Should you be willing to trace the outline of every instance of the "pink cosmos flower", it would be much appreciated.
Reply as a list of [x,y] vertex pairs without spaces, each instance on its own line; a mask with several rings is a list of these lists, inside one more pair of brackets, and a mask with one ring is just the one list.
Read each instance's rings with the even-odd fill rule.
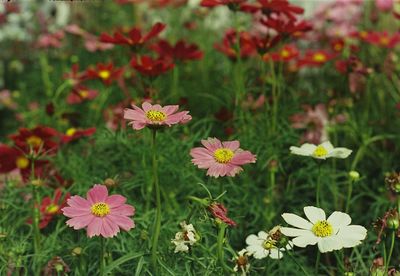
[[192,163],[198,166],[198,168],[204,169],[208,169],[207,175],[218,178],[220,176],[234,176],[238,173],[243,170],[240,166],[249,163],[256,163],[256,156],[249,151],[245,151],[239,148],[240,144],[239,141],[230,141],[222,142],[216,138],[209,138],[206,140],[202,140],[201,142],[205,148],[201,147],[194,148],[189,152],[192,157]]
[[62,209],[64,215],[71,218],[65,223],[76,230],[87,227],[87,233],[88,237],[98,236],[100,235],[106,238],[115,236],[121,229],[128,231],[136,226],[129,216],[133,216],[135,212],[135,208],[133,206],[125,204],[126,198],[120,195],[114,195],[108,196],[108,191],[106,186],[97,184],[87,192],[87,200],[77,195],[69,198],[67,202],[68,206]]
[[133,109],[126,108],[124,111],[124,119],[131,120],[128,125],[132,125],[133,129],[138,130],[142,129],[147,126],[150,127],[156,127],[167,126],[169,127],[174,124],[183,124],[189,122],[192,118],[189,114],[188,116],[189,111],[176,112],[180,106],[176,105],[169,105],[162,107],[158,104],[153,105],[145,101],[142,105],[142,109],[137,106],[132,104]]

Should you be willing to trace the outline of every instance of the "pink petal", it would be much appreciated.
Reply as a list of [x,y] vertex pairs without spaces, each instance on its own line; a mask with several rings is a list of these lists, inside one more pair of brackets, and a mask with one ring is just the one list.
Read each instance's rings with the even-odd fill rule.
[[142,108],[145,113],[146,113],[150,110],[152,109],[152,105],[148,102],[144,102],[142,105]]
[[256,156],[254,155],[249,151],[237,151],[234,156],[230,162],[232,164],[237,165],[241,165],[249,163],[255,163],[256,161]]
[[66,221],[66,224],[72,227],[76,230],[81,229],[92,223],[92,222],[96,217],[90,214],[91,215],[89,215],[74,217]]
[[107,238],[115,236],[119,231],[120,233],[118,225],[112,221],[109,217],[110,216],[107,216],[103,218],[103,222],[102,227],[100,234],[104,237]]
[[183,111],[171,115],[167,117],[167,119],[163,122],[166,124],[170,126],[171,125],[180,123],[186,115],[187,115],[188,111]]
[[147,123],[142,121],[134,121],[128,124],[131,124],[133,129],[138,130],[140,130],[147,126]]
[[227,175],[232,177],[236,175],[238,173],[244,170],[239,166],[233,165],[234,164],[229,164],[230,169],[229,170],[227,173]]
[[72,207],[77,208],[86,209],[90,209],[91,205],[88,200],[85,199],[77,195],[71,197],[67,200],[67,204]]
[[221,141],[216,138],[209,138],[206,140],[201,140],[201,142],[206,148],[212,152],[213,152],[219,148],[222,148],[222,145]]
[[191,149],[190,154],[193,158],[210,158],[214,159],[213,154],[213,152],[205,148],[200,147],[196,147],[196,148]]
[[101,232],[103,223],[103,219],[99,217],[93,216],[93,218],[89,224],[88,223],[87,234],[88,237],[99,236]]
[[126,231],[129,231],[130,229],[135,227],[133,220],[125,216],[112,214],[108,216],[112,221],[114,223],[118,224],[118,226],[122,229]]
[[122,205],[126,202],[126,198],[120,195],[112,195],[108,197],[105,202],[106,203],[108,204],[110,208],[113,208],[118,207]]
[[124,109],[124,119],[131,120],[145,120],[145,114],[141,109],[140,111],[131,109]]
[[164,106],[162,109],[162,110],[167,116],[170,115],[174,113],[178,110],[179,106],[177,105],[166,105],[168,106]]
[[70,207],[66,207],[62,209],[63,214],[68,217],[73,217],[84,216],[90,214],[91,214],[90,208],[82,208]]
[[229,150],[235,151],[239,148],[240,144],[239,141],[238,141],[234,140],[236,141],[230,141],[222,142],[223,147],[226,148],[231,149]]
[[207,172],[207,175],[212,176],[218,178],[220,176],[225,176],[225,164],[216,163],[211,166],[210,167]]
[[158,104],[156,104],[152,106],[151,110],[160,111],[162,111],[162,107]]
[[127,216],[131,216],[135,214],[135,209],[134,207],[130,205],[124,204],[124,205],[116,207],[117,208],[112,208],[110,213],[112,214],[119,215]]
[[87,194],[87,199],[89,200],[90,204],[93,204],[99,202],[105,202],[108,196],[108,191],[106,186],[98,184],[95,184],[94,187],[89,190]]

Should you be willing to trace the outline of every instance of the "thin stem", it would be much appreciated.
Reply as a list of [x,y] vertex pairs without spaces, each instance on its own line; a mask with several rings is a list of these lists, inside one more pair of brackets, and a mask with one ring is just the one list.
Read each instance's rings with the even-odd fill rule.
[[36,161],[32,158],[30,159],[31,167],[31,176],[30,176],[32,191],[33,204],[32,213],[33,238],[34,242],[34,250],[33,265],[35,268],[35,275],[39,275],[40,274],[39,269],[39,267],[36,259],[39,254],[40,248],[40,240],[39,219],[39,213],[38,206],[37,189],[36,185],[32,184],[35,177],[35,165],[34,161]]
[[286,252],[294,262],[302,271],[304,274],[305,275],[309,276],[310,275],[301,264],[297,261],[295,257],[290,251],[289,249],[287,252],[286,250]]
[[318,273],[320,261],[321,254],[319,250],[317,252],[317,257],[315,265],[315,275],[318,275]]
[[345,213],[348,213],[350,206],[351,197],[353,188],[353,182],[354,182],[353,180],[349,180],[349,182],[347,196],[346,204]]
[[392,230],[391,239],[391,243],[388,256],[387,258],[387,262],[385,264],[385,271],[384,275],[386,275],[388,272],[389,267],[393,251],[394,247],[394,246],[396,233],[397,232]]
[[153,181],[155,194],[156,204],[156,216],[154,225],[153,230],[152,240],[151,253],[151,260],[153,268],[156,273],[157,269],[157,254],[158,242],[160,233],[161,225],[161,202],[159,182],[158,175],[158,168],[156,146],[156,131],[157,130],[153,129],[152,142],[152,155],[153,177]]
[[104,238],[100,237],[100,268],[99,267],[100,272],[100,276],[104,276],[105,260],[105,249]]
[[50,98],[52,97],[52,93],[53,93],[52,89],[53,89],[49,74],[49,66],[46,54],[42,52],[39,56],[39,60],[41,69],[41,74],[45,92],[47,97]]
[[320,184],[321,176],[321,164],[322,163],[318,162],[318,174],[316,190],[316,206],[319,207],[320,207],[320,186],[321,182]]
[[217,256],[221,266],[223,269],[224,270],[229,270],[229,269],[225,263],[224,256],[224,250],[223,246],[225,239],[225,231],[227,227],[228,226],[224,223],[219,223],[218,226],[217,248]]

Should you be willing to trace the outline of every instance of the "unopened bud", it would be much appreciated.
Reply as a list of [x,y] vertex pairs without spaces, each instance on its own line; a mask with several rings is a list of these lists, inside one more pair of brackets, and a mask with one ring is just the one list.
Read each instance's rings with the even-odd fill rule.
[[358,181],[360,178],[360,174],[356,171],[350,171],[349,174],[350,179],[353,181]]
[[82,248],[81,247],[77,247],[72,250],[72,254],[73,256],[77,256],[81,255],[82,251]]

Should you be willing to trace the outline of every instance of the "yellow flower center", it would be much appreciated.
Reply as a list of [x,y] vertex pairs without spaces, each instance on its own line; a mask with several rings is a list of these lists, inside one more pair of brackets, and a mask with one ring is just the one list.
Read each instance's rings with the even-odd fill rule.
[[96,203],[91,206],[91,210],[92,214],[99,217],[103,217],[110,213],[110,210],[109,205],[103,202],[99,202],[97,203]]
[[16,162],[16,166],[20,169],[24,169],[28,167],[29,165],[29,160],[23,156],[19,156],[18,158],[17,156]]
[[222,163],[225,164],[229,162],[233,158],[234,154],[235,153],[231,150],[226,148],[221,148],[216,150],[215,150],[214,154],[214,158],[218,163]]
[[110,71],[106,70],[100,70],[98,74],[100,78],[104,79],[108,79],[110,76]]
[[66,135],[68,136],[72,136],[76,133],[77,129],[75,128],[70,128],[66,131]]
[[389,43],[389,39],[386,37],[381,37],[380,39],[380,43],[383,45],[388,45]]
[[58,212],[59,208],[60,207],[55,204],[49,204],[51,205],[47,206],[46,211],[46,213],[50,214],[54,214]]
[[36,148],[39,147],[40,147],[43,142],[43,140],[39,137],[34,135],[29,137],[28,136],[27,140],[26,140],[29,145]]
[[151,110],[146,113],[146,117],[153,122],[161,122],[165,120],[167,116],[164,112],[161,111]]
[[81,96],[79,97],[86,98],[87,98],[89,94],[90,93],[86,90],[81,90],[77,93]]
[[325,62],[327,58],[326,57],[324,54],[320,53],[317,53],[313,55],[313,60],[316,62]]
[[288,50],[284,49],[283,49],[280,54],[282,58],[286,58],[289,57],[290,53]]
[[330,223],[325,220],[321,221],[318,221],[314,224],[312,228],[312,232],[318,237],[324,237],[331,236],[333,232],[333,229]]
[[313,155],[316,157],[325,157],[328,153],[328,151],[321,145],[319,145],[314,151]]
[[264,249],[269,250],[276,247],[276,245],[275,247],[276,241],[274,240],[266,240],[265,242],[264,240],[263,247]]
[[342,44],[338,43],[337,42],[334,46],[334,50],[337,51],[341,51],[343,48]]

